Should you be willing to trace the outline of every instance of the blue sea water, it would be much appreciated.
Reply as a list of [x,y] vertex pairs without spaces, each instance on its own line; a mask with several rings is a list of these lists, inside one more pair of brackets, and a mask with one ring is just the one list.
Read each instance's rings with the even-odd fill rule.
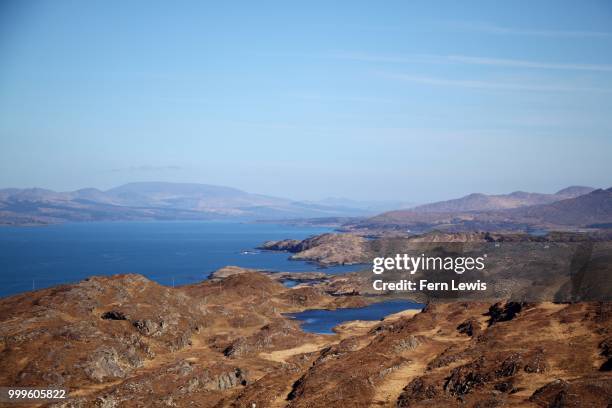
[[303,312],[287,314],[287,316],[292,317],[299,320],[304,331],[313,333],[324,334],[333,334],[332,328],[346,321],[359,320],[379,320],[384,317],[391,314],[406,310],[413,309],[421,310],[425,305],[406,300],[392,300],[383,302],[375,303],[359,308],[348,308],[332,310],[315,309],[307,310]]
[[[300,239],[331,231],[327,228],[303,227],[269,224],[212,222],[114,222],[72,223],[39,227],[0,227],[0,297],[59,284],[79,281],[93,275],[109,275],[123,273],[140,273],[164,285],[179,285],[197,282],[207,278],[210,273],[219,268],[229,265],[280,271],[308,271],[318,269],[315,265],[300,261],[290,261],[288,253],[253,250],[265,241],[289,238]],[[359,266],[339,266],[323,269],[328,273],[342,273],[359,269]]]

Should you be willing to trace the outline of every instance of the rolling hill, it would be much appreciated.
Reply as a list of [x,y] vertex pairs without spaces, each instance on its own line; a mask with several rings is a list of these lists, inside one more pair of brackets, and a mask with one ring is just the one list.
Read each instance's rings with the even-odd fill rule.
[[526,207],[514,210],[509,213],[512,218],[525,222],[530,222],[542,224],[559,225],[565,225],[586,227],[604,224],[612,224],[612,188],[605,190],[601,189],[595,190],[587,194],[573,198],[559,201],[549,204]]
[[[498,196],[488,196],[481,194],[473,194],[459,199],[426,205],[407,210],[391,211],[345,226],[349,230],[391,230],[407,232],[422,232],[434,229],[454,231],[465,231],[484,230],[489,231],[512,230],[566,229],[603,227],[608,228],[612,223],[612,189],[604,190],[600,189],[596,190],[584,187],[570,187],[554,194],[514,193]],[[556,201],[531,205],[526,203],[551,200],[555,196]]]
[[140,182],[127,184],[104,191],[92,188],[87,188],[69,192],[57,192],[40,188],[0,190],[0,224],[40,224],[70,221],[135,220],[259,220],[349,216],[373,214],[362,209],[341,206],[321,205],[250,193],[229,187],[189,183]]
[[573,186],[561,190],[553,194],[532,193],[520,191],[513,192],[509,194],[493,195],[489,195],[477,193],[471,194],[460,198],[423,205],[412,208],[412,211],[419,212],[445,212],[449,213],[477,211],[492,211],[522,207],[543,204],[547,204],[566,199],[574,198],[589,193],[595,189],[582,186]]

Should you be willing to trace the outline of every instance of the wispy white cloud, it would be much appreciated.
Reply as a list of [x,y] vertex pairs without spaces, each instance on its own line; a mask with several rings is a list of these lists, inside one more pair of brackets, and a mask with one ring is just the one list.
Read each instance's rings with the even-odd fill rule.
[[500,35],[510,35],[533,36],[560,38],[590,38],[597,37],[604,38],[608,37],[612,38],[612,32],[593,31],[583,30],[560,30],[538,29],[502,26],[488,23],[461,23],[458,22],[449,24],[452,26],[460,29]]
[[418,76],[403,74],[399,74],[381,73],[380,75],[387,78],[435,86],[445,86],[480,89],[518,91],[541,92],[582,92],[611,93],[612,89],[588,87],[557,85],[526,84],[522,83],[508,83],[492,81],[476,80],[462,80],[434,77]]
[[587,71],[612,72],[612,65],[602,64],[563,63],[516,59],[508,59],[491,57],[456,55],[435,55],[425,54],[403,55],[391,55],[351,52],[337,52],[328,55],[332,58],[370,62],[395,63],[422,63],[445,64],[462,64],[481,65],[538,69],[568,70]]
[[506,59],[483,57],[474,57],[458,55],[451,55],[444,57],[440,57],[452,62],[470,64],[515,67],[542,69],[571,70],[596,71],[612,72],[612,65],[594,64],[557,63],[534,61],[528,60]]

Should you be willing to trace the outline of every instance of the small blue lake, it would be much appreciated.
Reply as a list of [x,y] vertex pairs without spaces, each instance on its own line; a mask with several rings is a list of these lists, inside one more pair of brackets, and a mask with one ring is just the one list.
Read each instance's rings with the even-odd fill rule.
[[315,309],[297,313],[293,313],[285,315],[300,320],[302,329],[307,332],[321,334],[334,334],[332,328],[346,321],[359,320],[367,320],[372,321],[379,320],[388,315],[411,309],[421,310],[425,305],[405,300],[391,300],[383,302],[374,303],[365,307],[357,308],[346,308],[333,310]]

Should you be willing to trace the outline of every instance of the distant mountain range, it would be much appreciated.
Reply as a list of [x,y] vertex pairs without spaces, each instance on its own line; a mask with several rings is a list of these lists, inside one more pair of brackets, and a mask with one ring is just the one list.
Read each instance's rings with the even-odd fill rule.
[[458,212],[481,211],[492,211],[516,208],[542,204],[547,204],[566,199],[573,198],[589,193],[595,188],[580,186],[572,186],[561,190],[553,194],[531,193],[520,191],[513,192],[509,194],[495,195],[488,195],[477,193],[471,194],[461,198],[418,206],[411,210],[418,212]]
[[591,191],[590,193],[578,196],[574,198],[562,200],[547,204],[530,206],[508,211],[507,214],[518,221],[534,223],[538,223],[544,225],[564,225],[584,227],[594,227],[603,226],[609,224],[608,228],[612,227],[612,187],[606,190],[600,189]]
[[377,213],[362,206],[350,207],[346,202],[342,205],[311,202],[302,202],[245,192],[234,188],[202,184],[153,182],[128,183],[105,191],[89,188],[68,192],[57,192],[40,188],[0,190],[0,224],[40,224],[73,221],[120,220],[206,220],[219,219],[248,220],[286,219],[324,217],[349,217],[371,215]]
[[105,191],[89,188],[68,192],[57,192],[40,188],[0,190],[0,224],[16,225],[41,224],[72,221],[143,220],[239,220],[243,221],[304,219],[321,223],[326,220],[333,220],[335,225],[345,223],[344,228],[356,230],[396,230],[418,232],[434,229],[454,231],[469,230],[513,230],[561,228],[608,227],[612,224],[612,189],[596,190],[590,187],[572,186],[551,194],[519,192],[497,195],[473,194],[457,199],[433,203],[405,209],[410,204],[398,202],[363,202],[334,198],[314,202],[298,201],[250,193],[229,187],[187,183],[140,182],[127,184]]
[[606,190],[575,186],[561,190],[554,194],[544,194],[517,192],[505,195],[472,194],[462,198],[419,206],[411,209],[386,212],[373,217],[346,225],[346,229],[359,230],[389,230],[419,232],[435,229],[453,231],[480,231],[557,229],[612,228],[612,188]]

